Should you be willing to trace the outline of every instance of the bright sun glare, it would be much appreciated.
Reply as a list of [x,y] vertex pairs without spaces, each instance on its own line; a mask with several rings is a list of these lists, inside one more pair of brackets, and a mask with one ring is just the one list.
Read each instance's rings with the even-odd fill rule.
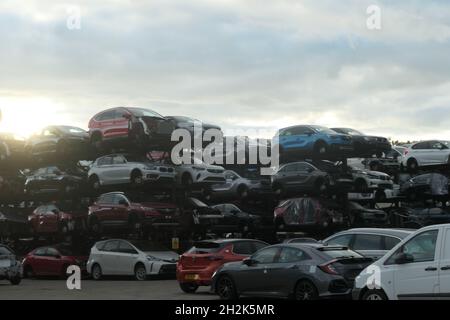
[[47,125],[56,124],[61,124],[70,123],[69,119],[59,111],[62,107],[45,98],[4,98],[0,97],[0,110],[1,109],[3,118],[0,124],[0,132],[9,132],[25,138],[38,131]]

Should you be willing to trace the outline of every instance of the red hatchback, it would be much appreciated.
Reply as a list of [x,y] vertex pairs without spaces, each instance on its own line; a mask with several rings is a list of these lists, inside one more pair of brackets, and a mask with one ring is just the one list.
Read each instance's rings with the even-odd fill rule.
[[67,269],[70,265],[75,265],[80,267],[82,273],[86,274],[86,263],[88,259],[88,254],[86,253],[77,252],[68,246],[62,245],[57,245],[55,246],[41,247],[34,250],[27,254],[22,263],[23,265],[23,271],[24,277],[31,278],[37,276],[57,276],[65,278]]
[[211,285],[213,273],[224,264],[230,262],[241,261],[269,244],[261,241],[248,239],[223,239],[221,240],[211,240],[198,242],[189,250],[181,256],[177,266],[177,279],[182,290],[187,293],[192,293],[196,291],[199,286],[207,286]]
[[98,148],[103,141],[120,139],[128,141],[136,142],[140,145],[150,143],[148,142],[158,143],[162,140],[170,141],[170,136],[175,128],[174,121],[170,120],[159,114],[149,109],[139,108],[118,107],[106,110],[99,113],[92,118],[89,123],[89,131],[91,143]]

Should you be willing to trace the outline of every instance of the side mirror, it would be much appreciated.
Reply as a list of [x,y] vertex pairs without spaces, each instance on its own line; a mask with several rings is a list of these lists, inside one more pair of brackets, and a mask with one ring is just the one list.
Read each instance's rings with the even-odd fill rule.
[[124,115],[123,113],[123,118],[124,118],[128,120],[130,120],[132,116],[130,115],[132,114],[126,113]]
[[119,205],[128,206],[128,202],[127,201],[122,199],[123,200],[119,200],[119,204],[118,202]]
[[398,264],[405,264],[410,263],[414,261],[414,257],[412,255],[405,253],[398,253],[394,258],[395,263]]
[[243,264],[247,265],[248,266],[252,266],[256,264],[257,262],[254,260],[250,258],[247,258],[243,260]]

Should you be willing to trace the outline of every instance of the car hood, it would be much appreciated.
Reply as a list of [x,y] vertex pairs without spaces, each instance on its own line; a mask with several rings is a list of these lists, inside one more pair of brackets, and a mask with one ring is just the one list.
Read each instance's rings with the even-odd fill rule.
[[132,206],[137,207],[151,208],[158,209],[175,209],[178,207],[174,204],[168,203],[150,202],[143,202],[141,203],[132,203]]
[[172,251],[146,251],[145,254],[167,262],[172,262],[174,263],[178,261],[179,259],[179,255],[176,253]]

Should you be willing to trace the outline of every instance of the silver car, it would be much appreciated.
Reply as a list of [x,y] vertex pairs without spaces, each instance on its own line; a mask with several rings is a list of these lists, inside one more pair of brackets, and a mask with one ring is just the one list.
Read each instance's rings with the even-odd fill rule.
[[175,182],[175,170],[172,166],[166,165],[155,164],[145,157],[127,154],[113,154],[99,158],[92,164],[88,174],[89,183],[94,190],[98,189],[103,186],[125,184],[141,185],[145,183],[170,184]]
[[377,228],[354,228],[334,234],[323,241],[323,243],[330,245],[340,245],[345,246],[365,256],[376,260],[380,258],[402,240],[413,232],[413,230],[405,229]]
[[379,189],[393,189],[393,185],[394,185],[393,181],[389,175],[383,172],[375,171],[363,170],[352,168],[352,174],[354,181],[355,191],[360,192],[366,192],[370,190]]
[[13,251],[8,247],[4,245],[0,245],[0,280],[8,280],[11,284],[16,285],[20,284],[22,271],[22,266],[21,262],[17,260],[15,255]]
[[216,184],[211,187],[212,195],[213,197],[228,198],[234,198],[236,197],[242,199],[251,196],[269,194],[272,192],[270,179],[254,178],[249,178],[243,177],[234,171],[230,170],[226,170],[224,174],[226,179],[225,183],[221,184]]
[[88,272],[94,280],[99,280],[106,275],[134,275],[135,279],[140,281],[144,280],[150,275],[166,275],[175,276],[176,270],[176,264],[179,258],[178,254],[156,243],[144,241],[131,241],[116,239],[112,239],[98,242],[92,247],[86,268]]

